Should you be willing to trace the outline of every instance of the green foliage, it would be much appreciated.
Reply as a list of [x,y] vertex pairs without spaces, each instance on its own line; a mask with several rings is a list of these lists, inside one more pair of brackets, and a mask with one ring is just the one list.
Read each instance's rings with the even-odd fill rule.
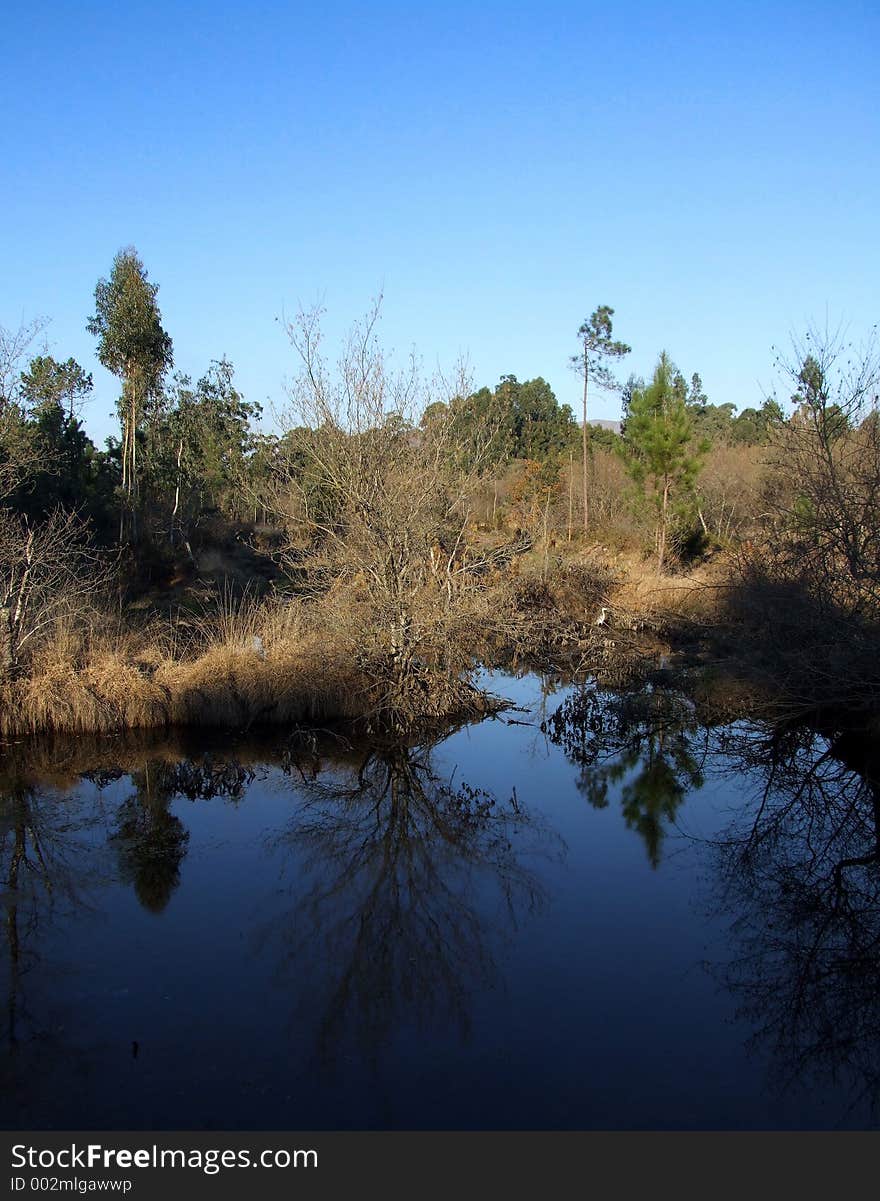
[[505,376],[498,386],[508,413],[508,427],[511,435],[512,457],[520,459],[549,460],[566,451],[571,443],[575,430],[573,415],[568,405],[560,406],[549,384],[540,377],[520,384],[514,376]]
[[272,478],[278,474],[285,475],[294,485],[303,510],[298,515],[305,530],[315,526],[321,529],[337,528],[343,519],[345,501],[338,484],[325,470],[321,443],[322,431],[299,426],[274,439],[272,447],[263,447],[268,454],[265,464],[255,463],[253,469],[265,471],[270,492]]
[[110,279],[101,279],[95,289],[95,313],[87,323],[87,328],[98,340],[98,356],[101,363],[122,381],[123,391],[118,405],[123,432],[122,447],[122,484],[132,536],[137,534],[137,501],[139,489],[138,450],[143,421],[150,405],[159,402],[164,376],[173,364],[172,340],[162,326],[156,299],[158,286],[148,282],[146,269],[132,246],[116,254]]
[[[514,375],[504,375],[494,390],[485,387],[466,397],[453,399],[454,440],[459,447],[469,448],[471,458],[481,452],[484,466],[495,466],[514,460],[556,460],[573,444],[577,430],[571,410],[567,405],[560,406],[551,386],[541,377],[520,383]],[[426,409],[421,426],[426,428],[446,411],[446,405],[435,404]]]
[[37,464],[31,433],[24,411],[15,403],[0,404],[0,501],[6,503],[28,485]]
[[590,445],[593,450],[600,448],[613,452],[616,450],[619,440],[620,435],[614,430],[592,423],[589,427],[589,437]]
[[22,373],[20,391],[23,401],[36,414],[61,410],[73,418],[76,405],[91,392],[93,385],[92,377],[72,358],[61,364],[51,356],[36,356],[30,363],[27,371]]
[[88,519],[99,536],[109,536],[113,492],[116,478],[115,468],[108,455],[97,450],[86,434],[75,413],[76,405],[91,391],[92,379],[73,358],[58,363],[52,356],[40,355],[31,360],[26,371],[20,372],[18,394],[21,403],[8,409],[0,437],[0,458],[20,464],[16,479],[5,495],[7,503],[14,511],[34,520],[42,520],[58,508],[71,512],[76,510],[82,518]]
[[672,521],[692,496],[695,481],[701,466],[700,458],[707,448],[705,444],[697,440],[682,378],[664,351],[660,356],[651,384],[632,391],[621,447],[628,474],[642,493],[650,496],[657,513],[657,539],[658,571],[664,566]]
[[172,387],[150,418],[145,435],[145,457],[150,482],[157,501],[173,507],[180,521],[190,521],[202,510],[218,508],[228,516],[237,516],[240,506],[242,485],[246,477],[255,439],[250,422],[260,419],[261,407],[245,400],[233,384],[234,368],[226,358],[214,362],[194,387],[189,376],[176,376]]
[[127,388],[138,387],[145,397],[158,392],[164,375],[173,363],[172,340],[163,327],[156,300],[158,285],[149,283],[144,265],[133,246],[117,252],[109,279],[100,279],[95,290],[95,313],[87,323],[87,328],[98,340],[98,357],[103,366],[125,382]]
[[779,403],[773,398],[765,400],[760,409],[746,408],[733,420],[727,440],[737,443],[752,445],[762,445],[768,442],[774,429],[778,429],[785,422],[785,415]]
[[653,478],[658,480],[675,479],[686,487],[691,484],[698,466],[698,457],[694,452],[694,432],[692,418],[680,389],[676,389],[672,363],[664,351],[660,356],[651,384],[634,390],[630,403],[622,444],[630,476],[639,484]]
[[71,511],[76,510],[82,516],[91,520],[98,533],[109,535],[113,497],[117,474],[107,454],[96,449],[77,418],[57,407],[43,410],[29,426],[29,432],[39,465],[18,496],[16,507],[31,517],[42,518],[58,507]]
[[612,321],[614,309],[606,305],[601,305],[582,323],[577,332],[582,348],[580,352],[570,358],[571,366],[586,379],[588,377],[601,387],[613,388],[617,386],[606,364],[606,360],[620,358],[631,352],[631,347],[622,341],[612,340]]
[[697,374],[693,374],[689,386],[680,372],[674,371],[673,386],[677,395],[684,396],[693,424],[695,437],[712,445],[759,445],[768,442],[772,430],[784,421],[784,414],[778,403],[772,399],[766,400],[759,409],[747,408],[737,415],[737,406],[731,402],[720,404],[711,404],[703,388],[701,377]]
[[718,405],[707,403],[697,407],[688,404],[689,412],[695,432],[701,437],[714,444],[734,442],[734,430],[736,406],[730,402]]

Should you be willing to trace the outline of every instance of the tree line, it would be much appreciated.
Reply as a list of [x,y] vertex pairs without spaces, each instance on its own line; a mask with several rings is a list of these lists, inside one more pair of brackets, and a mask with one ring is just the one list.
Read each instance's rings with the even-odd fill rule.
[[[77,512],[100,543],[193,556],[193,539],[212,518],[235,524],[280,515],[279,489],[290,489],[292,479],[312,514],[330,502],[295,424],[272,434],[260,429],[261,406],[240,394],[231,361],[221,356],[196,381],[174,370],[174,343],[162,320],[157,290],[135,248],[127,247],[115,256],[109,276],[98,281],[87,327],[96,339],[97,358],[119,380],[119,433],[99,449],[86,434],[80,414],[93,389],[93,379],[75,359],[31,352],[44,328],[40,322],[0,334],[0,503],[25,522],[45,521],[55,511]],[[658,568],[662,571],[689,540],[726,537],[733,531],[731,481],[717,478],[736,451],[768,447],[780,429],[811,422],[822,386],[815,357],[799,363],[791,418],[774,397],[738,412],[732,403],[712,404],[697,373],[687,378],[664,350],[650,379],[617,380],[610,367],[631,351],[613,336],[613,309],[602,304],[577,328],[578,349],[570,364],[583,380],[583,406],[578,418],[542,377],[523,381],[505,374],[494,387],[462,388],[406,416],[411,438],[429,443],[442,425],[447,463],[510,485],[501,505],[502,515],[533,523],[543,504],[545,527],[552,507],[568,537],[602,534],[603,514],[627,512],[649,530]],[[596,389],[619,395],[621,408],[620,434],[591,424],[589,406]],[[821,416],[835,438],[848,432],[853,418],[842,406],[827,402]],[[497,518],[499,490],[496,482],[492,515]],[[601,500],[610,479],[614,498]]]
[[[377,342],[378,306],[355,326],[334,363],[323,352],[320,311],[302,312],[284,326],[299,366],[273,433],[260,428],[261,409],[238,390],[232,363],[221,355],[195,381],[175,370],[174,343],[163,322],[156,286],[134,248],[125,248],[98,282],[88,323],[100,361],[118,380],[119,433],[98,449],[83,429],[81,411],[95,385],[82,365],[41,348],[42,323],[0,331],[0,691],[7,730],[156,722],[197,709],[202,719],[356,709],[377,726],[398,731],[487,711],[473,684],[474,665],[501,648],[577,646],[621,574],[648,560],[658,575],[727,547],[724,621],[747,623],[765,665],[782,655],[776,674],[808,694],[831,679],[848,681],[849,694],[876,686],[871,671],[880,611],[880,451],[876,353],[851,356],[835,340],[811,335],[780,362],[788,407],[773,399],[741,412],[709,400],[698,374],[687,375],[662,351],[650,378],[619,380],[613,369],[631,350],[614,336],[612,307],[602,304],[579,326],[572,364],[583,382],[581,413],[559,402],[547,381],[504,375],[493,388],[422,376],[414,363],[399,368]],[[620,397],[621,432],[598,428],[590,419],[597,388]],[[243,610],[222,589],[271,589],[256,608]],[[150,634],[144,614],[160,622]],[[291,671],[273,675],[282,658]]]

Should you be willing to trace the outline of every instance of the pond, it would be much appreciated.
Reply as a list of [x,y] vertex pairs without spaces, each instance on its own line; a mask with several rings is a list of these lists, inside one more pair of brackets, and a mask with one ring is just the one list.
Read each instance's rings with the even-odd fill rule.
[[628,693],[495,674],[488,684],[521,707],[422,747],[365,748],[333,733],[300,731],[238,738],[185,734],[7,747],[0,773],[3,905],[2,1122],[7,1129],[697,1129],[874,1127],[880,1093],[880,905],[876,763],[861,742],[830,733],[739,724],[700,726],[688,697],[655,686]]

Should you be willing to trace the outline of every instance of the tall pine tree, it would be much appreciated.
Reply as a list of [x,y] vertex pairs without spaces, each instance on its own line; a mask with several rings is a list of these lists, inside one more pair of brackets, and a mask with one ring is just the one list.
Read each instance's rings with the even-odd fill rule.
[[649,493],[657,512],[656,530],[657,570],[661,573],[668,557],[669,537],[676,506],[693,491],[694,482],[701,466],[700,458],[704,448],[695,438],[691,413],[688,408],[686,388],[680,385],[680,376],[667,354],[662,352],[649,385],[632,389],[621,447],[629,475],[638,486]]

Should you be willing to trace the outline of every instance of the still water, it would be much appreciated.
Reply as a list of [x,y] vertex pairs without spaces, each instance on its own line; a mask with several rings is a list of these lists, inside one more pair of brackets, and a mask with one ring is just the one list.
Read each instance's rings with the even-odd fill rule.
[[522,709],[457,731],[430,747],[367,749],[336,735],[275,733],[265,741],[198,736],[7,748],[0,771],[3,907],[0,1119],[4,1128],[447,1129],[873,1128],[880,1085],[880,891],[876,859],[877,791],[869,754],[834,735],[744,725],[701,727],[686,697],[653,688],[625,695],[496,674],[488,683]]

